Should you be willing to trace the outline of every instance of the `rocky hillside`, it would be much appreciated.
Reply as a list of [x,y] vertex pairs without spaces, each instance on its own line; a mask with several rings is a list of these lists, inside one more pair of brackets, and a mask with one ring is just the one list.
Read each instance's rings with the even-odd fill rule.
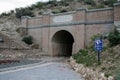
[[9,48],[16,49],[29,49],[29,47],[24,43],[20,40],[19,42],[18,39],[11,38],[14,37],[6,34],[7,33],[1,32],[0,33],[0,40],[1,38],[0,45],[0,49],[11,49]]
[[83,75],[83,78],[84,76],[86,80],[120,80],[120,57],[119,59],[120,53],[120,45],[118,45],[111,48],[109,48],[106,50],[101,52],[101,63],[98,63],[97,58],[97,52],[92,51],[87,49],[88,53],[87,55],[86,52],[87,51],[82,50],[78,53],[77,53],[76,57],[75,54],[73,57],[74,59],[71,58],[70,61],[71,59],[71,64],[74,70],[79,73]]
[[9,11],[11,12],[5,13],[5,12],[1,14],[0,15],[0,31],[5,31],[10,32],[10,29],[15,30],[16,30],[16,28],[20,27],[20,20],[21,16],[32,16],[30,17],[36,16],[40,16],[45,13],[49,13],[53,14],[62,13],[70,11],[74,11],[76,8],[83,7],[90,9],[93,8],[99,8],[112,7],[114,3],[119,2],[118,0],[58,0],[60,1],[56,0],[50,0],[47,2],[38,2],[34,4],[33,4],[30,6],[23,8],[17,8],[14,10]]
[[[114,31],[110,32],[107,38],[103,38],[102,36],[98,35],[93,36],[91,39],[92,39],[90,43],[90,45],[88,45],[86,49],[82,49],[77,53],[73,55],[74,60],[79,64],[82,64],[87,67],[93,70],[93,71],[97,71],[98,73],[102,73],[100,72],[104,73],[105,78],[106,77],[113,76],[114,78],[118,78],[115,80],[120,80],[120,32],[115,29]],[[99,62],[98,59],[98,50],[97,52],[94,48],[94,42],[96,38],[100,38],[100,37],[104,39],[102,39],[103,41],[103,49],[104,50],[100,51],[100,58],[101,58]],[[112,80],[114,79],[109,79]],[[102,80],[104,80],[103,78]]]
[[32,16],[30,17],[36,16],[40,16],[45,13],[49,13],[53,14],[62,13],[70,11],[74,11],[77,7],[78,8],[82,7],[90,9],[97,8],[99,8],[112,7],[114,3],[119,2],[119,0],[58,0],[60,1],[56,0],[50,0],[47,2],[38,2],[34,4],[33,4],[30,6],[23,8],[17,8],[14,10],[9,11],[8,13],[4,12],[5,13],[0,14],[0,31],[5,31],[10,32],[10,29],[15,30],[16,30],[16,28],[20,27],[20,20],[21,16]]
[[17,19],[13,13],[11,16],[4,16],[1,18],[0,19],[0,38],[4,40],[4,42],[2,43],[0,43],[0,47],[9,48],[10,46],[16,48],[14,47],[19,48],[21,47],[22,48],[27,48],[28,46],[21,41],[22,38],[18,32],[16,32],[17,28],[21,27],[20,20],[18,18]]
[[45,13],[51,13],[55,14],[60,13],[71,11],[72,11],[79,7],[84,7],[89,9],[98,8],[112,7],[114,3],[119,2],[119,0],[58,0],[60,1],[56,0],[50,0],[47,2],[38,2],[34,4],[31,5],[31,6],[23,8],[18,8],[14,10],[12,10],[8,13],[2,13],[0,16],[1,17],[6,16],[10,16],[16,14],[14,15],[18,18],[21,18],[21,16],[28,16],[26,15],[31,16],[39,16]]

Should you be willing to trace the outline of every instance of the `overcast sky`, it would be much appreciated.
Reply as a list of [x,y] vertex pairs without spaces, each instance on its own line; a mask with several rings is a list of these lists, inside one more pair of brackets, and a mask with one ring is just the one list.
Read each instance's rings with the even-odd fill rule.
[[4,12],[8,12],[10,10],[14,10],[16,8],[28,6],[37,2],[40,1],[44,2],[45,1],[50,1],[48,0],[0,0],[0,13]]

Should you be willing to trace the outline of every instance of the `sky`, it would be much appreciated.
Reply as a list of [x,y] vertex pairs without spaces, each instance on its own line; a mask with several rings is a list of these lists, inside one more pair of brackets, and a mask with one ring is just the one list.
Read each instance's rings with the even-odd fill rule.
[[0,13],[5,12],[7,12],[11,10],[14,10],[15,8],[24,7],[28,6],[37,2],[39,1],[43,2],[48,1],[50,0],[0,0]]

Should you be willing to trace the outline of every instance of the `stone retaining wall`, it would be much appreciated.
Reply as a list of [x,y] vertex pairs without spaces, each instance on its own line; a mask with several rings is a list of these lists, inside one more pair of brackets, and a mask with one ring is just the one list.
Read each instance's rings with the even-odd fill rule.
[[86,80],[115,80],[113,76],[105,77],[105,73],[100,72],[96,71],[91,68],[86,67],[82,64],[75,63],[77,62],[71,57],[70,60],[70,64],[74,70],[82,75],[85,79]]

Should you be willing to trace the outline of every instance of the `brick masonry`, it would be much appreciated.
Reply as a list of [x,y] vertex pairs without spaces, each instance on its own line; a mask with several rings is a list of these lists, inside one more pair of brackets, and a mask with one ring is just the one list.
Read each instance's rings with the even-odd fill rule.
[[40,46],[38,47],[42,48],[43,51],[48,53],[50,55],[54,55],[53,52],[52,39],[56,32],[57,33],[59,31],[64,30],[71,34],[73,37],[74,41],[72,49],[72,54],[76,53],[77,52],[82,48],[83,48],[87,45],[88,45],[90,41],[90,37],[94,35],[99,33],[104,35],[106,34],[113,29],[114,25],[119,26],[120,24],[120,3],[118,3],[114,4],[114,7],[110,8],[96,9],[88,10],[84,8],[80,8],[76,9],[76,11],[64,13],[56,14],[44,14],[43,16],[39,17],[28,17],[26,16],[22,17],[21,22],[23,27],[26,27],[28,30],[28,34],[33,36],[35,40],[35,42],[39,44]]

